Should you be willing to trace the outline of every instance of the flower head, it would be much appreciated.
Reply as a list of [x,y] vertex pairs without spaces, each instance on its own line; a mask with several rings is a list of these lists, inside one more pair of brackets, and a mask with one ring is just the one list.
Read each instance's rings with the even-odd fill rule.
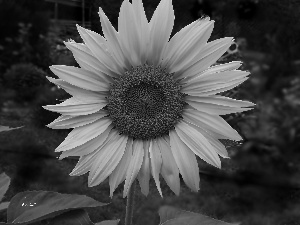
[[221,164],[219,156],[228,157],[227,151],[218,139],[242,140],[240,135],[219,116],[249,110],[254,103],[227,98],[216,94],[233,88],[246,80],[249,73],[237,70],[242,62],[233,62],[216,66],[212,66],[233,42],[233,38],[223,38],[207,43],[213,29],[213,22],[208,18],[195,21],[182,29],[170,39],[174,18],[171,0],[161,0],[150,21],[146,18],[141,0],[125,0],[121,7],[118,23],[118,33],[113,27],[102,10],[99,11],[104,37],[96,33],[78,26],[78,30],[85,44],[70,41],[65,43],[72,52],[80,67],[62,66],[51,66],[51,71],[61,79],[48,78],[50,81],[64,89],[73,96],[60,104],[45,106],[45,108],[63,114],[47,126],[56,129],[65,129],[74,128],[63,142],[57,147],[56,152],[62,152],[60,158],[71,156],[80,156],[79,161],[70,175],[81,175],[89,172],[88,182],[89,186],[96,186],[109,177],[111,196],[118,185],[125,180],[124,198],[133,181],[138,178],[142,193],[148,195],[150,175],[154,178],[158,191],[162,195],[159,177],[160,173],[173,192],[178,195],[180,191],[180,173],[186,185],[194,191],[199,191],[199,171],[196,155],[210,164],[220,168]]

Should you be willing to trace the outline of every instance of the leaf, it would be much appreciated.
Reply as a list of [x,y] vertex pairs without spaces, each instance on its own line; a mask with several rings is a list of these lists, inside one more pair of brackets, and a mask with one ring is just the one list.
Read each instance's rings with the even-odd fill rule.
[[75,209],[77,210],[72,210],[56,217],[56,218],[50,220],[50,224],[53,225],[95,225],[90,219],[88,213],[83,209]]
[[0,132],[13,130],[16,129],[22,128],[24,126],[13,128],[9,128],[8,126],[4,126],[0,125]]
[[205,225],[238,225],[241,223],[229,223],[211,218],[207,216],[200,214],[182,210],[180,210],[170,206],[163,206],[159,208],[160,224],[167,225],[200,225],[198,224]]
[[8,207],[10,203],[11,202],[4,202],[0,203],[0,211],[1,211],[8,208]]
[[54,217],[71,210],[79,208],[93,207],[104,206],[110,203],[102,203],[84,195],[61,194],[56,192],[44,191],[27,191],[19,193],[12,198],[9,206],[7,212],[7,219],[8,223],[15,223],[34,222]]
[[10,179],[5,173],[1,173],[3,174],[0,174],[0,203],[3,198],[10,184]]
[[102,221],[98,223],[94,224],[97,225],[118,225],[118,224],[120,220],[120,219],[116,220],[108,220]]

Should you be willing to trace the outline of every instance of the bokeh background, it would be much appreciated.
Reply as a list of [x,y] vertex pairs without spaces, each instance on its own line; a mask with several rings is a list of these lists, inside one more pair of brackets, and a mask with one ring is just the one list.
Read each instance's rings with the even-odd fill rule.
[[[191,192],[181,181],[181,194],[176,198],[161,177],[161,182],[164,198],[160,197],[152,179],[150,183],[150,193],[147,198],[141,194],[139,187],[136,196],[134,224],[154,225],[160,223],[157,211],[161,205],[171,205],[182,209],[200,213],[229,222],[240,222],[244,225],[293,225],[300,224],[300,169],[299,164],[300,152],[300,20],[300,0],[173,0],[175,15],[175,23],[172,35],[193,21],[208,14],[216,23],[210,41],[226,36],[234,37],[236,42],[217,63],[222,63],[237,60],[244,61],[241,69],[251,71],[251,77],[240,86],[222,94],[237,99],[249,100],[257,104],[254,110],[222,117],[244,137],[243,142],[222,141],[229,151],[231,159],[222,159],[222,170],[215,169],[198,158],[199,167],[201,172],[201,190],[197,193]],[[107,180],[100,185],[92,188],[87,187],[87,174],[74,178],[68,175],[77,163],[77,157],[60,160],[54,150],[64,139],[71,130],[53,130],[44,126],[57,118],[59,114],[44,110],[41,106],[59,103],[70,96],[66,92],[47,81],[46,76],[55,77],[49,69],[50,65],[60,64],[78,66],[71,53],[65,48],[63,41],[70,39],[81,42],[75,23],[102,34],[100,21],[98,17],[98,8],[102,7],[116,29],[121,0],[0,0],[0,124],[12,127],[25,126],[21,129],[0,133],[0,173],[4,172],[13,180],[3,201],[9,201],[16,193],[27,190],[44,190],[68,193],[84,194],[102,202],[113,202],[105,207],[87,209],[93,222],[120,218],[124,221],[126,199],[122,198],[123,184],[116,190],[113,198],[109,199],[109,186]],[[160,0],[143,0],[146,14],[149,21]],[[6,212],[0,211],[0,221],[6,221]],[[46,220],[35,224],[48,224]]]

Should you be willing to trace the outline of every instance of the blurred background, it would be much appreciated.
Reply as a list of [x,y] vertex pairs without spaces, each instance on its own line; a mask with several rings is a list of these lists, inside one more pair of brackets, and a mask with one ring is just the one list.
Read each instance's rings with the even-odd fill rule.
[[[300,0],[173,0],[175,15],[175,23],[172,35],[188,24],[204,16],[209,16],[216,22],[210,41],[227,36],[235,38],[235,42],[216,64],[240,60],[244,62],[241,69],[251,71],[251,77],[240,86],[222,94],[232,98],[252,101],[257,104],[254,110],[222,117],[241,134],[244,140],[240,143],[221,140],[227,148],[231,159],[222,159],[222,170],[215,169],[198,158],[201,181],[199,193],[193,193],[181,181],[181,194],[177,198],[161,178],[164,199],[160,197],[153,181],[150,181],[150,193],[147,198],[141,194],[138,187],[134,224],[154,225],[159,223],[158,208],[163,205],[170,205],[186,210],[202,213],[212,217],[230,222],[241,222],[246,225],[293,225],[300,224],[300,169],[299,165],[300,149]],[[64,139],[71,130],[52,130],[45,126],[61,115],[45,110],[40,106],[60,103],[70,96],[64,91],[51,84],[45,77],[55,77],[48,68],[52,64],[78,66],[71,53],[62,42],[70,39],[81,42],[75,23],[102,34],[101,26],[97,10],[101,6],[113,25],[117,30],[117,21],[121,0],[0,0],[0,124],[12,127],[25,126],[21,129],[0,133],[0,173],[4,172],[13,179],[4,201],[9,201],[16,193],[27,190],[46,190],[67,193],[84,194],[102,202],[112,202],[109,206],[87,210],[93,222],[104,220],[124,218],[126,199],[122,198],[123,184],[116,190],[113,199],[109,198],[109,186],[107,180],[100,185],[92,188],[87,187],[87,174],[74,178],[68,175],[77,163],[77,157],[69,158],[59,161],[54,150]],[[160,0],[143,0],[146,15],[149,21]],[[6,221],[6,212],[0,211],[0,221]]]

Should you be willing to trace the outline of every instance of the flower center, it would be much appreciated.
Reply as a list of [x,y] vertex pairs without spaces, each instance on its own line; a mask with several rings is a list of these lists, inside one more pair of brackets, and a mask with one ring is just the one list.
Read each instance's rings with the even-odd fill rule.
[[135,67],[128,71],[114,82],[111,86],[110,91],[110,96],[107,97],[108,103],[105,109],[109,111],[109,116],[113,122],[114,128],[118,130],[120,134],[124,134],[135,139],[153,139],[160,136],[168,135],[170,130],[174,129],[175,124],[181,120],[184,107],[187,103],[185,103],[184,98],[186,94],[180,92],[181,86],[173,80],[173,74],[170,74],[160,67],[156,67],[145,64],[140,66]]

